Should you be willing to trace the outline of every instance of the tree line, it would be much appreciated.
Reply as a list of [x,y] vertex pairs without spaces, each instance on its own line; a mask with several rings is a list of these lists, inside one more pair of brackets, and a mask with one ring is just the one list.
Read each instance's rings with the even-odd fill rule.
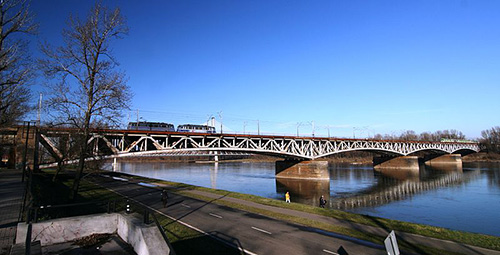
[[414,130],[409,130],[405,131],[399,135],[388,135],[376,134],[373,139],[382,140],[393,140],[416,141],[433,141],[437,142],[442,140],[440,139],[456,139],[463,140],[467,137],[460,131],[452,129],[453,130],[447,130],[437,131],[433,133],[429,132],[425,132],[418,134]]

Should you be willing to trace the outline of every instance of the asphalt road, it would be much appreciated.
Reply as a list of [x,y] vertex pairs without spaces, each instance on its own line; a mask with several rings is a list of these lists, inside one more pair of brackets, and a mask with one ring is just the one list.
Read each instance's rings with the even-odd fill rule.
[[170,193],[167,207],[163,208],[161,201],[161,193],[159,189],[128,182],[126,179],[121,180],[108,177],[95,177],[93,181],[124,196],[139,202],[196,230],[211,236],[243,251],[247,254],[360,254],[387,254],[383,246],[377,245],[332,233],[310,228],[231,208]]

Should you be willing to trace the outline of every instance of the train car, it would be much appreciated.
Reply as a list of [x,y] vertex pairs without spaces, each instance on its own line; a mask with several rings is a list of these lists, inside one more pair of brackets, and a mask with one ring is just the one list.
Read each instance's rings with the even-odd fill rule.
[[475,141],[463,139],[451,139],[443,138],[439,141],[444,142],[462,143],[476,143]]
[[173,124],[160,122],[129,122],[127,129],[130,130],[139,130],[158,131],[175,131],[175,127]]
[[206,125],[187,124],[183,124],[185,125],[180,125],[177,127],[177,131],[180,132],[187,132],[206,133],[216,133],[216,131],[215,127]]

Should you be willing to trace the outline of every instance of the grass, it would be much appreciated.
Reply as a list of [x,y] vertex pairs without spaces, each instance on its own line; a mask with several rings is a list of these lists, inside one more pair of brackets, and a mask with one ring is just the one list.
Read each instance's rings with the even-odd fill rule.
[[[234,203],[222,200],[214,200],[213,198],[186,192],[179,192],[183,195],[189,196],[200,200],[209,201],[221,205],[262,215],[281,220],[319,229],[344,235],[356,238],[378,244],[383,244],[385,237],[355,230],[356,229],[347,228],[334,225],[301,217],[264,210],[250,206],[242,205],[244,204]],[[419,254],[451,255],[460,253],[455,253],[420,245],[411,244],[401,239],[398,239],[398,243],[400,248],[407,251],[417,252]]]
[[[358,214],[332,209],[327,209],[306,205],[294,203],[288,204],[282,201],[252,195],[220,190],[212,189],[180,183],[156,180],[143,177],[132,176],[132,178],[145,181],[159,183],[171,186],[173,191],[177,190],[184,195],[208,201],[214,198],[202,197],[186,192],[181,192],[184,190],[198,190],[211,193],[240,199],[257,203],[281,208],[285,208],[325,216],[356,223],[392,230],[400,231],[444,240],[448,240],[460,243],[467,244],[494,250],[500,250],[500,237],[453,230],[432,226],[388,219]],[[279,216],[267,211],[253,208],[254,207],[243,207],[239,204],[224,202],[219,200],[215,202],[231,207],[234,207],[243,210],[265,215],[271,217],[287,220],[287,216]],[[320,226],[316,224],[313,227],[351,236],[365,240],[370,241],[372,235],[361,233],[351,229],[333,229]],[[291,221],[302,225],[311,226],[307,219],[299,218]],[[376,237],[377,243],[382,243]]]
[[[197,190],[240,199],[271,206],[290,209],[325,216],[356,223],[382,228],[389,230],[394,230],[463,243],[495,250],[500,250],[500,237],[457,231],[436,227],[375,217],[350,213],[338,210],[327,209],[294,203],[289,204],[273,199],[221,190],[217,190],[180,183],[157,180],[135,176],[129,177],[141,181],[158,183],[168,185],[171,192],[176,192],[183,195],[206,201],[211,201],[218,204],[278,219],[345,235],[375,243],[382,244],[385,237],[379,236],[349,228],[337,226],[305,218],[278,213],[224,200],[213,200],[213,198],[187,192],[191,190]],[[168,218],[161,216],[159,219],[175,249],[180,254],[200,253],[193,250],[199,247],[214,246],[209,250],[216,250],[220,253],[227,254],[240,254],[239,250],[220,244],[214,245],[214,240]],[[111,199],[117,195],[87,182],[81,182],[80,196],[90,199],[98,199],[102,198]],[[456,254],[424,246],[417,245],[398,239],[401,248],[408,251],[412,251],[421,254]]]

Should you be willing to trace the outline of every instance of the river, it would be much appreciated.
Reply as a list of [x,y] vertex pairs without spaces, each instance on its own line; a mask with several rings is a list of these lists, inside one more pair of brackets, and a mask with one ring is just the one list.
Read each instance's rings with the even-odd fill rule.
[[232,162],[210,163],[174,163],[117,161],[116,170],[126,173],[176,182],[261,196],[276,199],[283,199],[286,191],[290,192],[292,201],[317,206],[321,195],[328,199],[327,207],[340,209],[361,214],[430,225],[471,232],[500,236],[500,163],[464,163],[463,169],[433,169],[427,166],[421,166],[419,171],[404,171],[374,172],[372,165],[329,164],[330,181],[304,181],[279,179],[275,178],[274,162]]

